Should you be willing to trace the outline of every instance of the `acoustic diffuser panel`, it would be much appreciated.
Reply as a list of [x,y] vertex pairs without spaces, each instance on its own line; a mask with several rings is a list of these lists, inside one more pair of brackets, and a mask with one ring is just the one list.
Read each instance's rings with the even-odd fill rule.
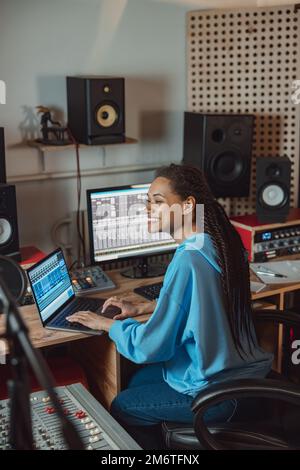
[[292,99],[294,81],[300,80],[299,59],[300,12],[292,6],[231,10],[198,11],[188,13],[187,28],[188,100],[188,110],[205,113],[247,113],[255,115],[255,123],[253,147],[250,198],[220,199],[229,215],[237,215],[255,212],[255,159],[259,156],[288,156],[292,162],[291,177],[291,206],[296,207],[298,202],[299,160],[299,106]]

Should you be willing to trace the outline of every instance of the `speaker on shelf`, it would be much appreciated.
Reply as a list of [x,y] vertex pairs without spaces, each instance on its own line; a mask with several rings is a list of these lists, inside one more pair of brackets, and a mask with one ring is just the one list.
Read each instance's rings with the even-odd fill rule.
[[258,157],[256,161],[256,207],[257,217],[259,222],[272,222],[277,223],[284,222],[288,216],[290,205],[290,191],[291,169],[291,163],[288,157],[284,156],[282,157]]
[[123,142],[125,141],[125,105],[124,78],[108,77],[87,77],[80,76],[76,77],[67,77],[67,96],[68,118],[68,126],[75,139],[78,143],[82,143],[90,145],[98,145]]
[[249,196],[251,168],[252,144],[253,128],[254,116],[250,115],[216,114],[207,114],[186,112],[184,120],[184,142],[183,161],[184,163],[193,165],[203,170],[209,185],[215,197],[244,197]]
[[16,195],[15,186],[6,184],[0,184],[0,255],[6,255],[17,261],[21,260],[19,245],[18,227],[17,218]]
[[0,127],[0,183],[6,183],[6,171],[5,152],[5,147],[4,128],[2,127]]

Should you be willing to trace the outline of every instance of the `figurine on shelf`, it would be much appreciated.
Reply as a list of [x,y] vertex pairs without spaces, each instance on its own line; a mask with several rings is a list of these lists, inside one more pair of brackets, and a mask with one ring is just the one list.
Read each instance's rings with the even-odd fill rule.
[[50,109],[46,107],[42,106],[36,106],[38,114],[42,113],[40,122],[41,128],[42,138],[36,140],[37,142],[49,145],[67,145],[72,143],[68,136],[68,131],[67,127],[63,127],[60,123],[52,119]]

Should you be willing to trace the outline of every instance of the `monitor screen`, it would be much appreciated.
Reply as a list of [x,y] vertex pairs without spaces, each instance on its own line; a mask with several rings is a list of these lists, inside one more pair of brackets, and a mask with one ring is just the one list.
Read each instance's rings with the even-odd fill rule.
[[45,321],[72,297],[75,295],[63,254],[61,250],[56,250],[56,251],[40,262],[35,266],[27,271],[33,293],[43,322]]
[[146,208],[147,195],[150,184],[143,184],[111,188],[88,190],[87,195],[88,218],[89,228],[91,259],[92,263],[102,262],[131,257],[152,255],[175,250],[178,245],[173,238],[169,234],[161,232],[153,233],[148,233],[148,218]]

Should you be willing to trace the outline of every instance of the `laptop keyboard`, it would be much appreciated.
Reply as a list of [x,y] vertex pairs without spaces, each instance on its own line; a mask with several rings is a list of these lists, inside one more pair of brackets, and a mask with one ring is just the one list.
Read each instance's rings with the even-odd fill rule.
[[[64,309],[64,311],[56,318],[51,322],[51,327],[59,327],[75,329],[82,330],[92,330],[88,327],[76,322],[70,322],[65,318],[80,310],[81,311],[89,310],[100,314],[104,300],[102,299],[86,299],[80,298]],[[112,318],[120,312],[120,308],[112,306],[107,308],[103,315],[108,318]]]

